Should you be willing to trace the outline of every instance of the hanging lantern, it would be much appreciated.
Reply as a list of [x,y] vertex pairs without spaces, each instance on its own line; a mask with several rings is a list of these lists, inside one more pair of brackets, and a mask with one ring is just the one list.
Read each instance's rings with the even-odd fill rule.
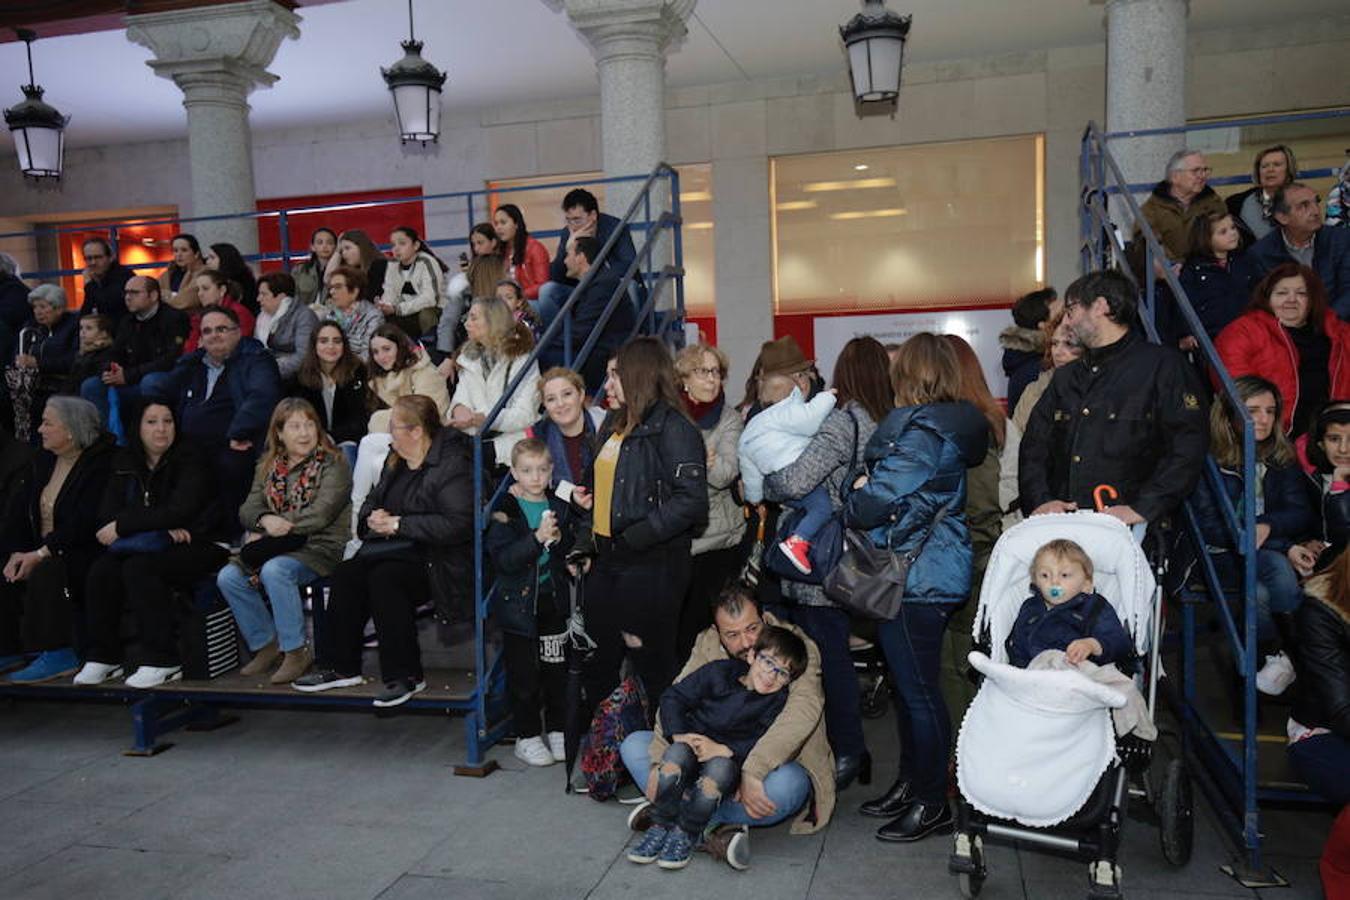
[[414,39],[412,0],[409,0],[409,39],[401,43],[405,56],[387,69],[381,68],[382,75],[392,94],[402,142],[417,141],[424,145],[438,140],[440,121],[440,100],[442,88],[447,76],[421,56],[423,44]]
[[905,45],[913,16],[900,16],[887,9],[881,0],[865,0],[862,11],[840,28],[840,34],[847,49],[852,83],[856,100],[861,104],[884,103],[897,105]]
[[25,176],[37,178],[59,178],[62,171],[64,128],[70,119],[42,100],[44,90],[34,82],[31,46],[37,36],[35,32],[25,29],[16,29],[17,36],[27,44],[29,83],[21,87],[25,100],[4,111],[4,119],[13,134],[20,167]]

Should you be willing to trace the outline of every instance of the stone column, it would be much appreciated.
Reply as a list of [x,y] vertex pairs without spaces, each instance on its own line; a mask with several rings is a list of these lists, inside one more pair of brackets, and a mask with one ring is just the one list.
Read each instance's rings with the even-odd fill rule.
[[[1106,128],[1109,132],[1183,126],[1186,121],[1186,81],[1188,0],[1106,0],[1107,53]],[[1185,144],[1185,136],[1180,133],[1149,137],[1110,140],[1109,149],[1130,183],[1155,183],[1164,178],[1167,159]]]
[[[251,153],[248,94],[258,86],[271,86],[278,78],[266,70],[283,39],[299,37],[298,16],[273,0],[246,0],[237,3],[127,16],[129,40],[152,49],[156,57],[147,63],[159,76],[171,79],[182,90],[187,117],[193,217],[254,211],[256,204]],[[200,223],[190,228],[205,243],[232,242],[246,255],[259,250],[255,220],[239,219]]]
[[[696,0],[546,0],[553,8],[564,8],[570,22],[590,48],[597,62],[601,99],[602,162],[606,177],[646,174],[662,159],[665,152],[664,69],[666,53],[677,48],[687,34],[685,22],[693,10]],[[621,216],[637,192],[637,184],[610,185],[606,191],[608,212]]]

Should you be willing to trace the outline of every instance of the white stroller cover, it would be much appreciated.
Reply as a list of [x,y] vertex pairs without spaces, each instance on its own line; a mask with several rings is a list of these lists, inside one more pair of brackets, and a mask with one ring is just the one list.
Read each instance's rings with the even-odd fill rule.
[[1094,563],[1093,588],[1110,602],[1142,655],[1149,644],[1155,583],[1150,567],[1130,528],[1111,516],[1092,512],[1032,516],[1005,532],[992,550],[972,631],[977,640],[987,625],[990,637],[990,654],[971,653],[970,664],[987,677],[963,719],[957,745],[957,779],[962,795],[978,811],[1033,827],[1046,827],[1066,820],[1081,808],[1115,757],[1115,736],[1109,709],[1124,706],[1127,697],[1073,670],[1025,670],[1008,666],[1005,644],[1023,602],[1030,596],[1030,567],[1038,548],[1053,539],[1068,539],[1080,544]]
[[1031,827],[1047,827],[1066,820],[1082,807],[1116,756],[1114,728],[1108,709],[1125,706],[1126,696],[1073,670],[1026,670],[994,662],[980,652],[971,652],[968,661],[987,677],[966,713],[957,742],[957,780],[962,796],[976,809],[988,815],[1014,820]]

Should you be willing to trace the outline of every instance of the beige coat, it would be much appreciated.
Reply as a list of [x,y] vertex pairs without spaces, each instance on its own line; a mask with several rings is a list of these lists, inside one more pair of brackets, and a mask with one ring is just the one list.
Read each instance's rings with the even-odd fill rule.
[[[743,767],[743,773],[760,779],[787,762],[795,760],[806,769],[812,782],[814,802],[807,805],[791,826],[792,834],[814,833],[829,823],[836,802],[835,783],[835,762],[827,740],[823,712],[824,702],[819,651],[815,643],[796,626],[777,620],[772,614],[764,613],[765,623],[789,629],[805,642],[808,652],[808,664],[805,672],[791,684],[786,705],[773,724],[754,746]],[[675,681],[680,680],[706,663],[729,658],[714,625],[698,635],[689,659]],[[649,750],[654,765],[659,762],[669,744],[662,735],[659,721]]]
[[434,401],[443,419],[450,408],[450,398],[445,378],[440,373],[430,362],[424,352],[413,365],[397,373],[385,373],[371,378],[370,385],[377,398],[386,407],[373,413],[368,424],[368,432],[390,433],[390,408],[399,397],[417,394],[428,396]]
[[184,275],[176,294],[170,289],[170,271],[167,267],[157,279],[160,286],[161,298],[171,306],[182,311],[191,312],[201,307],[195,277],[207,268],[204,264],[187,271]]
[[691,551],[694,556],[709,551],[735,547],[740,543],[746,528],[746,520],[741,506],[734,497],[733,488],[739,474],[738,442],[743,429],[743,421],[734,408],[727,402],[715,427],[702,432],[705,444],[715,456],[707,471],[709,502],[708,524],[703,533],[693,539]]

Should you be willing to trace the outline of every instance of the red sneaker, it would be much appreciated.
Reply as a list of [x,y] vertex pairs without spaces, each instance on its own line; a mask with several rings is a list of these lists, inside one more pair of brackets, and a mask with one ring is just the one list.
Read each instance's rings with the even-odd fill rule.
[[811,543],[796,535],[792,535],[778,544],[778,548],[801,573],[809,575],[813,569],[808,557]]

